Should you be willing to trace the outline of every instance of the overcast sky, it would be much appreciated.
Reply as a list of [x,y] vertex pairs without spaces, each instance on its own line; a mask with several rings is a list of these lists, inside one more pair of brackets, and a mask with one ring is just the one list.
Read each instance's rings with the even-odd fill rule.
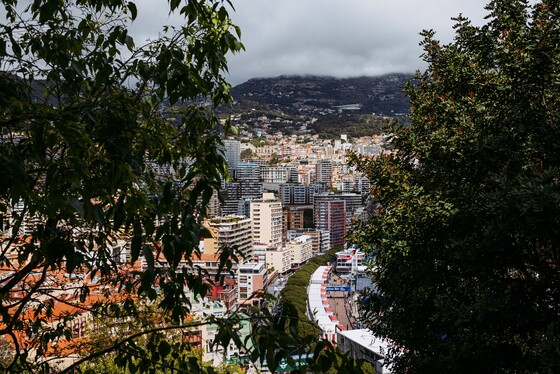
[[[382,74],[392,72],[412,72],[425,67],[419,57],[421,53],[419,32],[424,29],[434,29],[438,38],[445,42],[452,41],[454,22],[450,19],[462,13],[477,25],[483,24],[486,13],[484,7],[488,0],[232,0],[236,10],[231,12],[232,19],[242,30],[242,40],[247,50],[229,58],[229,80],[234,86],[254,77],[272,77],[284,74],[309,74],[341,77]],[[157,24],[169,23],[165,7],[159,0],[140,0],[142,7],[147,7],[147,12],[140,10],[139,18],[134,26],[140,34],[149,35]]]

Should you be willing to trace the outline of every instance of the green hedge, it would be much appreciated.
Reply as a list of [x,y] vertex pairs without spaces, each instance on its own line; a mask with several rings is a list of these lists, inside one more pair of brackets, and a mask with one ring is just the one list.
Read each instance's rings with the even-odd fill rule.
[[292,275],[288,279],[287,283],[280,296],[280,304],[282,309],[285,310],[288,308],[295,310],[295,316],[298,320],[298,336],[301,338],[312,336],[317,339],[321,336],[321,330],[308,317],[306,313],[308,296],[307,292],[307,288],[310,282],[310,278],[317,268],[331,262],[336,258],[336,253],[341,249],[337,247],[327,252],[322,255],[314,257],[305,264]]

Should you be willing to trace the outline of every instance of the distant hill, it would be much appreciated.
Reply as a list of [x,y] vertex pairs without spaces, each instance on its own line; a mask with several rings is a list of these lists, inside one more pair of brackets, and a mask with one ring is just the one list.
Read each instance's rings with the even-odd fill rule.
[[409,101],[402,89],[405,83],[412,78],[412,74],[390,74],[377,77],[338,78],[315,76],[281,76],[273,78],[255,78],[232,88],[232,94],[235,100],[242,106],[255,104],[263,108],[277,108],[289,112],[327,112],[324,114],[343,113],[368,114],[372,113],[389,116],[401,115],[409,113]]

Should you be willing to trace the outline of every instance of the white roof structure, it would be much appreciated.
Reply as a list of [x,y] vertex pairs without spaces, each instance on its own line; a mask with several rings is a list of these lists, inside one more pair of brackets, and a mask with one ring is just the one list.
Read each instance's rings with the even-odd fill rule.
[[381,356],[385,356],[389,348],[389,344],[386,339],[381,338],[375,335],[368,329],[356,329],[352,330],[340,331],[339,334],[350,340],[351,340],[368,349],[380,355]]
[[294,238],[293,241],[300,243],[302,243],[312,239],[313,238],[309,235],[304,235],[306,234],[302,235],[301,235]]
[[385,363],[385,358],[392,343],[386,339],[376,336],[368,329],[358,329],[356,330],[338,331],[337,338],[339,348],[344,352],[349,353],[353,359],[365,359],[365,360],[375,364],[376,372],[380,374],[389,374],[393,372],[392,365]]
[[312,275],[310,279],[310,284],[322,284],[327,282],[328,275],[331,270],[332,266],[320,266]]
[[315,321],[323,332],[323,336],[330,340],[334,341],[337,328],[340,330],[340,323],[334,315],[327,300],[326,287],[326,282],[332,267],[330,266],[321,266],[312,274],[310,284],[308,288],[308,316]]
[[323,332],[327,334],[334,334],[336,331],[336,326],[339,324],[337,320],[336,321],[330,320],[332,319],[328,316],[319,316],[316,320],[320,327]]

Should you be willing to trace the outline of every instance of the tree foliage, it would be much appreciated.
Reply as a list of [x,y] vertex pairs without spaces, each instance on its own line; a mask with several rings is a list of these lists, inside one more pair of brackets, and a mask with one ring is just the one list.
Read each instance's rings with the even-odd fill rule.
[[311,340],[307,344],[315,342],[320,338],[321,332],[319,328],[311,321],[307,315],[307,288],[309,285],[312,274],[321,266],[336,259],[336,253],[341,248],[335,248],[321,255],[312,258],[293,274],[289,277],[283,290],[279,302],[281,307],[285,312],[294,314],[293,318],[297,320],[297,340],[304,343],[305,339]]
[[324,139],[340,139],[340,134],[345,134],[352,138],[357,138],[367,136],[380,135],[389,128],[388,123],[388,118],[372,114],[365,115],[363,114],[339,114],[335,115],[331,115],[319,116],[316,121],[308,125],[309,129]]
[[240,157],[242,160],[246,160],[252,158],[253,156],[253,151],[249,148],[247,148],[240,152]]
[[560,221],[560,2],[545,0],[529,5],[526,0],[490,1],[487,24],[474,27],[468,19],[457,17],[455,41],[443,46],[430,30],[423,33],[424,58],[429,67],[406,86],[412,104],[411,127],[396,129],[393,137],[394,153],[374,160],[353,156],[353,160],[371,179],[373,196],[380,204],[370,222],[355,230],[355,240],[375,255],[374,279],[379,290],[364,298],[363,310],[373,331],[394,341],[391,357],[397,371],[420,372],[558,372],[560,368],[560,274],[559,269]]
[[[208,287],[201,272],[192,268],[191,255],[196,254],[201,233],[200,222],[213,191],[220,186],[226,163],[218,149],[220,145],[219,120],[211,109],[230,100],[229,87],[222,74],[227,71],[226,54],[241,50],[240,30],[230,22],[227,0],[168,1],[169,11],[183,16],[184,23],[176,27],[164,27],[158,37],[139,45],[128,31],[138,12],[135,2],[121,0],[31,1],[1,0],[5,10],[0,28],[0,216],[2,235],[0,254],[1,279],[0,284],[0,335],[13,344],[13,355],[7,366],[7,371],[36,370],[37,365],[49,365],[45,358],[54,343],[72,337],[73,313],[59,314],[59,307],[125,318],[135,315],[137,297],[153,299],[160,293],[159,306],[176,322],[181,322],[190,311],[184,290],[188,287],[199,295],[205,295]],[[165,117],[166,105],[179,105],[181,115],[174,121]],[[123,268],[121,256],[127,257],[128,267]],[[117,248],[127,248],[120,256],[115,256]],[[141,259],[144,267],[132,266]]]

